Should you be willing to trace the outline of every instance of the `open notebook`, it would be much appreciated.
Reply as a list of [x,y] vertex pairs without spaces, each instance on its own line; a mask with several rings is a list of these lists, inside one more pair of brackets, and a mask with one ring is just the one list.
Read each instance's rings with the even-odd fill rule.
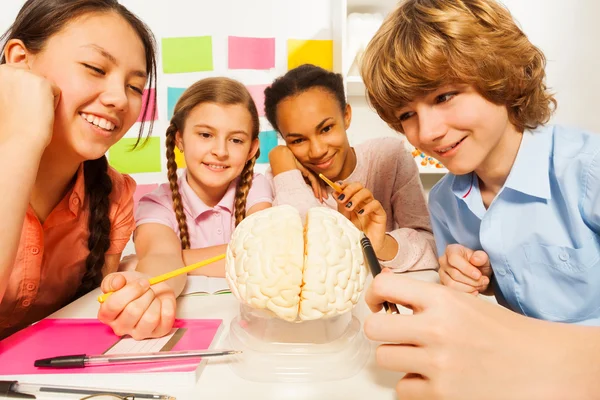
[[193,387],[199,378],[207,359],[193,358],[147,363],[114,365],[67,369],[47,369],[34,367],[34,360],[65,355],[85,354],[89,355],[135,353],[176,350],[203,350],[212,348],[217,343],[223,326],[222,320],[212,319],[186,319],[176,320],[174,327],[170,334],[162,338],[136,341],[127,336],[120,338],[113,333],[111,328],[94,319],[45,319],[0,342],[0,379],[19,380],[44,384],[63,384],[112,388],[137,389],[154,389],[180,387]]
[[192,275],[188,275],[186,285],[181,295],[191,296],[192,295],[197,296],[215,294],[213,295],[232,293],[225,278],[220,278]]

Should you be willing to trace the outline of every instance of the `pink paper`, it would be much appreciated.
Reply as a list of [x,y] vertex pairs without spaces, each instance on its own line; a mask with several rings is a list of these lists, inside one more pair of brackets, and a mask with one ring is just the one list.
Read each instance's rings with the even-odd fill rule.
[[[0,375],[55,374],[84,374],[89,373],[100,374],[109,373],[164,372],[185,372],[194,371],[198,366],[200,358],[183,359],[166,362],[155,362],[138,364],[98,366],[85,368],[59,369],[34,367],[34,360],[67,355],[85,354],[90,355],[100,355],[110,348],[120,338],[113,333],[111,328],[95,319],[45,319],[15,334],[0,342]],[[222,322],[221,320],[199,319],[176,320],[174,327],[188,329],[172,350],[204,350],[209,348]]]
[[228,39],[228,63],[229,69],[250,69],[261,70],[270,69],[275,67],[275,38],[260,38],[240,37],[230,36]]
[[138,204],[141,197],[148,193],[149,193],[156,189],[160,185],[156,184],[149,184],[145,185],[137,185],[136,190],[134,194],[134,214],[135,216],[136,209]]
[[246,86],[254,101],[256,105],[259,116],[265,116],[264,103],[265,98],[264,91],[268,85],[248,85]]
[[[158,120],[158,115],[155,102],[155,88],[148,90],[144,90],[142,98],[142,106],[138,118],[136,122]],[[150,102],[147,110],[144,115],[144,109],[148,101]]]

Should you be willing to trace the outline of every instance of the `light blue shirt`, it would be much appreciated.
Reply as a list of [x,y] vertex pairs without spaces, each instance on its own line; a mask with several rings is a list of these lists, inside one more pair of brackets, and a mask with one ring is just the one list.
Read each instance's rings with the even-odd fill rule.
[[449,173],[430,191],[429,205],[438,254],[442,255],[448,244],[458,243],[474,250],[483,249],[488,255],[501,292],[512,309],[525,315],[541,319],[600,326],[600,135],[558,126],[541,127],[533,132],[525,132],[514,164],[504,185],[487,210],[484,206],[475,173],[457,176]]

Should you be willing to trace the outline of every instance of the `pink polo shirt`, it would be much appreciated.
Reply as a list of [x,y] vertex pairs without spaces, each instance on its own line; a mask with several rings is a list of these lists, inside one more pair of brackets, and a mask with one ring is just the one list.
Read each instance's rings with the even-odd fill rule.
[[[229,243],[233,231],[235,227],[234,204],[237,180],[232,182],[221,201],[214,207],[207,206],[195,193],[188,183],[184,172],[178,182],[184,210],[187,220],[191,248],[202,248]],[[145,195],[140,199],[136,212],[136,226],[148,223],[158,223],[168,226],[179,235],[179,228],[173,207],[172,194],[169,184],[165,183],[161,185],[151,193]],[[246,210],[259,203],[267,202],[272,203],[273,195],[270,183],[262,174],[255,173],[253,178],[252,185],[249,191],[246,204]]]

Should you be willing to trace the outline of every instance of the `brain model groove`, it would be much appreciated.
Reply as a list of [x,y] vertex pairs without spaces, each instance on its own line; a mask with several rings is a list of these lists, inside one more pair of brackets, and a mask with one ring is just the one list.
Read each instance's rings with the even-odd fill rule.
[[255,309],[269,310],[277,317],[287,321],[296,322],[332,317],[350,311],[357,302],[363,290],[367,274],[360,243],[360,232],[350,221],[337,211],[324,207],[311,208],[308,212],[305,226],[297,210],[291,206],[282,205],[254,213],[243,220],[234,231],[226,254],[226,278],[233,294],[243,303]]

